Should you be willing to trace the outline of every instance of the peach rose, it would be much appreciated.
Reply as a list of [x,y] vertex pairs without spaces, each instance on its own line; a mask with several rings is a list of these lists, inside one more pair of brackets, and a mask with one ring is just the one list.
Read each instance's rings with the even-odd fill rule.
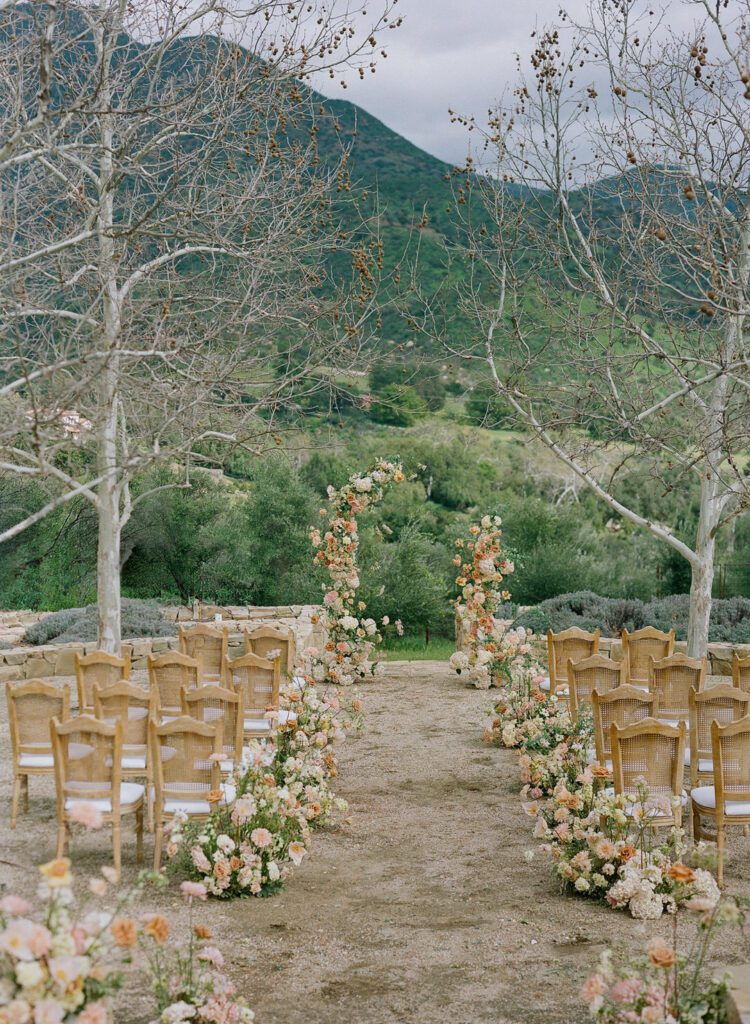
[[674,949],[665,942],[659,937],[653,937],[648,944],[648,954],[650,962],[656,967],[666,969],[673,967],[676,961],[676,955]]

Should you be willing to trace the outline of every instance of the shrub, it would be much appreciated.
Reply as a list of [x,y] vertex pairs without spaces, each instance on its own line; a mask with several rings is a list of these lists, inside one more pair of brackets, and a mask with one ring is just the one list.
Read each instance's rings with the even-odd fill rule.
[[[686,639],[689,614],[689,595],[673,595],[648,602],[606,598],[589,591],[561,595],[546,601],[518,616],[513,625],[523,626],[541,634],[550,629],[556,632],[574,626],[589,630],[600,628],[604,635],[615,636],[625,627],[630,631],[649,625],[666,632],[674,628],[678,640]],[[709,641],[741,643],[750,642],[750,600],[738,597],[725,600],[715,599],[712,606],[709,634]]]
[[[36,645],[71,642],[89,642],[97,640],[97,606],[92,604],[82,608],[68,609],[50,614],[27,630],[23,638],[26,643]],[[164,618],[161,608],[155,602],[124,599],[122,603],[122,638],[168,636],[176,634],[176,625]]]
[[408,427],[427,414],[428,408],[424,400],[413,387],[391,384],[382,389],[372,405],[371,418],[377,422],[402,427]]

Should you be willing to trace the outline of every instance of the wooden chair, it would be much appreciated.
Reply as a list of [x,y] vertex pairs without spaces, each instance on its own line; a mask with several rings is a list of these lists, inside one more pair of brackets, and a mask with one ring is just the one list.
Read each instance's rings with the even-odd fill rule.
[[270,661],[269,656],[274,650],[280,652],[280,668],[281,676],[285,679],[292,675],[295,666],[296,656],[296,640],[294,631],[290,628],[266,626],[245,629],[245,653],[253,653]]
[[220,763],[223,758],[221,722],[210,724],[186,716],[181,716],[160,726],[152,720],[150,727],[155,784],[154,815],[155,835],[154,869],[159,871],[165,825],[178,811],[198,820],[207,820],[218,803],[234,800],[234,792],[229,786],[221,787]]
[[264,717],[267,711],[279,711],[280,671],[280,658],[270,661],[253,654],[246,654],[227,663],[227,675],[234,689],[242,693],[244,710],[244,736],[250,738],[268,737],[273,731],[273,723]]
[[112,824],[113,858],[115,870],[119,878],[121,863],[121,817],[134,813],[138,863],[143,860],[143,819],[144,785],[132,782],[122,782],[123,726],[119,720],[111,724],[87,715],[82,715],[64,722],[53,719],[50,727],[54,756],[57,797],[57,817],[58,827],[57,856],[62,857],[68,845],[72,811],[77,804],[91,804],[101,812],[105,821]]
[[649,690],[655,698],[655,716],[668,724],[675,724],[679,721],[689,723],[689,695],[692,689],[699,693],[704,688],[706,669],[706,659],[692,659],[681,653],[677,653],[656,661],[652,658],[649,659]]
[[675,630],[665,633],[652,627],[645,627],[630,633],[627,629],[623,629],[621,635],[623,654],[628,682],[632,685],[642,685],[647,686],[649,682],[649,658],[659,661],[673,654],[675,639]]
[[[614,722],[610,727],[614,787],[615,793],[638,799],[638,780],[644,779],[650,799],[664,799],[664,805],[649,811],[648,822],[651,827],[680,827],[682,817],[684,756],[686,727],[684,720],[672,726],[651,718],[646,718],[622,729]],[[638,805],[634,803],[630,810],[635,810]]]
[[157,656],[148,656],[147,663],[150,686],[156,693],[157,716],[160,720],[166,717],[178,717],[182,714],[181,693],[183,689],[193,689],[199,685],[199,665],[196,660],[184,654],[172,650]]
[[746,692],[750,692],[750,657],[741,659],[736,652],[733,652],[732,661],[732,677],[734,687],[738,688]]
[[692,689],[688,695],[690,724],[689,735],[689,758],[691,789],[714,782],[711,724],[716,720],[722,726],[747,716],[750,712],[750,694],[728,685],[720,684],[699,692]]
[[188,628],[179,627],[179,641],[181,653],[197,661],[199,682],[213,682],[221,684],[224,680],[224,667],[228,651],[228,638],[226,629],[200,623]]
[[75,655],[75,667],[77,686],[79,714],[93,714],[93,686],[96,682],[102,687],[118,681],[129,679],[131,664],[129,656],[120,657],[101,651],[95,651],[87,655]]
[[70,716],[70,691],[68,686],[58,687],[39,679],[33,679],[25,682],[7,684],[6,689],[13,767],[11,814],[10,828],[16,828],[19,801],[22,793],[24,800],[23,812],[28,813],[29,799],[29,776],[54,775],[54,761],[52,744],[50,738],[50,723],[54,717],[61,721],[67,721]]
[[568,659],[566,676],[568,680],[570,712],[575,722],[579,707],[591,707],[591,695],[595,689],[600,695],[624,685],[624,663],[614,661],[604,655],[596,654],[577,662]]
[[715,823],[718,858],[717,869],[717,882],[723,887],[725,829],[728,824],[746,826],[750,825],[750,716],[722,725],[717,720],[711,724],[713,772],[713,785],[696,787],[691,793],[693,824],[693,836],[696,841],[710,837],[702,831],[702,817],[712,818]]
[[243,755],[244,715],[243,692],[209,684],[191,690],[181,690],[182,714],[210,724],[220,721],[222,726],[222,750],[226,758],[221,764],[222,774],[230,773],[232,766],[241,763]]
[[591,694],[596,761],[603,766],[612,769],[611,735],[610,729],[613,722],[621,729],[653,716],[654,706],[654,697],[639,688],[624,684],[603,694],[595,689]]
[[93,691],[95,718],[112,724],[117,721],[122,722],[123,740],[121,774],[123,779],[146,779],[149,829],[153,829],[152,802],[153,777],[149,745],[149,719],[157,717],[157,690],[150,691],[125,681],[120,681],[101,688],[95,683]]
[[541,685],[542,689],[561,697],[567,698],[568,694],[567,666],[570,661],[577,662],[597,654],[599,649],[600,629],[591,634],[575,626],[556,634],[549,630],[547,634],[549,681],[544,680]]

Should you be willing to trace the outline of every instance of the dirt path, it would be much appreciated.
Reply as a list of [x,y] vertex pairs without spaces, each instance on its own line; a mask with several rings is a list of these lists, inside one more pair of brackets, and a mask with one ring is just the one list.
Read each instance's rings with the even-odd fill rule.
[[[366,732],[342,745],[337,792],[350,802],[350,822],[315,835],[312,855],[281,894],[271,899],[206,904],[200,911],[227,957],[231,973],[256,1010],[258,1024],[485,1024],[573,1024],[587,1019],[577,989],[606,941],[638,952],[655,929],[588,902],[561,897],[542,854],[528,863],[523,854],[534,848],[529,820],[520,811],[515,753],[483,747],[480,734],[491,696],[462,687],[444,663],[393,663],[365,692]],[[6,802],[1,857],[20,867],[0,866],[4,879],[19,887],[25,875],[19,865],[40,862],[54,853],[52,792],[37,785],[32,790],[32,813],[13,834],[7,830]],[[86,869],[103,863],[103,835],[83,838],[73,854]],[[750,850],[750,840],[734,839],[727,873],[736,880]],[[131,999],[118,1021],[146,1022],[144,1001]],[[179,909],[171,892],[157,898],[173,919]],[[728,947],[721,953],[724,963],[743,958]],[[124,863],[133,865],[132,844],[124,850]],[[7,769],[3,776],[3,801],[9,796]]]

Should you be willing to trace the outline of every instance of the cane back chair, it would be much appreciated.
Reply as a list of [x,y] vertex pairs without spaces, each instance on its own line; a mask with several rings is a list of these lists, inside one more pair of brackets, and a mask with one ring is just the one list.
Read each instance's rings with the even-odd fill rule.
[[732,677],[734,687],[738,688],[746,692],[750,692],[750,657],[741,659],[736,652],[733,652],[732,663]]
[[285,679],[292,675],[295,666],[296,654],[296,641],[295,634],[292,628],[268,626],[259,626],[245,630],[245,653],[252,653],[268,660],[273,660],[270,656],[275,651],[279,652],[281,677]]
[[157,714],[158,719],[179,717],[182,713],[181,694],[182,689],[193,689],[199,686],[199,665],[195,659],[179,652],[169,651],[157,656],[148,656],[147,663],[150,687],[156,692]]
[[626,664],[627,679],[630,684],[647,686],[649,682],[649,659],[660,660],[670,656],[674,652],[675,630],[666,633],[652,627],[645,627],[631,632],[623,628],[621,635],[623,658]]
[[226,629],[200,623],[188,628],[179,627],[180,652],[198,662],[199,683],[212,682],[221,684],[224,680],[224,667],[228,650],[228,637]]
[[227,663],[227,675],[234,689],[242,693],[244,712],[244,735],[248,738],[261,738],[271,735],[275,724],[269,719],[265,717],[267,713],[275,713],[277,718],[279,713],[280,661],[278,657],[272,661],[251,653],[242,656]]
[[689,695],[691,691],[701,692],[704,687],[706,671],[706,659],[692,659],[681,653],[677,653],[657,661],[652,658],[649,662],[649,690],[655,698],[655,716],[668,724],[675,724],[679,721],[689,722]]
[[130,676],[131,662],[129,656],[119,657],[103,651],[95,651],[87,655],[75,654],[75,671],[76,675],[79,713],[93,715],[94,710],[93,701],[93,686],[96,682],[102,687],[121,680],[128,680]]
[[696,788],[705,784],[710,785],[714,780],[711,724],[716,721],[723,725],[739,720],[750,713],[750,694],[723,683],[699,692],[692,689],[688,695],[690,716],[689,745],[689,757],[691,788]]
[[67,721],[70,716],[70,691],[68,686],[58,687],[39,679],[32,679],[24,682],[7,684],[6,689],[13,767],[13,774],[10,828],[16,828],[19,801],[22,793],[24,813],[28,813],[29,799],[29,776],[54,775],[54,762],[50,731],[50,723],[54,717],[61,721]]
[[617,662],[603,655],[596,654],[577,662],[567,659],[567,679],[569,691],[570,714],[575,722],[580,708],[590,708],[593,690],[603,694],[615,689],[625,683],[623,662]]
[[639,809],[638,798],[639,779],[644,781],[651,806],[646,809],[649,826],[654,827],[680,827],[682,816],[682,805],[685,798],[682,785],[684,766],[685,735],[686,729],[684,720],[672,726],[651,718],[646,718],[622,729],[615,723],[610,726],[614,789],[616,794],[624,794],[632,800],[630,814]]
[[609,729],[614,722],[621,729],[653,716],[654,698],[639,688],[624,684],[605,693],[594,690],[592,694],[593,721],[596,759],[600,765],[612,770],[611,734]]
[[567,698],[568,694],[567,666],[570,661],[577,662],[597,654],[599,649],[600,629],[590,633],[576,627],[571,627],[557,634],[549,630],[547,635],[549,682],[543,681],[540,687],[557,696]]
[[123,727],[119,720],[111,724],[87,715],[82,715],[64,722],[53,719],[50,729],[54,754],[57,798],[57,815],[58,829],[57,856],[61,858],[69,844],[70,826],[75,820],[75,807],[81,804],[92,804],[112,827],[113,860],[116,873],[119,878],[121,863],[121,820],[124,815],[135,815],[136,854],[139,864],[143,858],[143,820],[144,786],[133,782],[123,782],[121,775],[123,739]]
[[702,818],[707,817],[713,819],[716,828],[717,856],[717,882],[723,887],[725,831],[727,825],[750,826],[750,715],[722,726],[717,720],[711,724],[714,785],[696,787],[691,793],[693,820],[693,836],[697,841],[709,837],[702,831]]
[[241,762],[243,753],[244,717],[243,693],[229,688],[208,684],[192,690],[181,690],[182,714],[209,724],[222,723],[222,751],[225,759],[221,763],[222,774],[230,772],[233,766]]

